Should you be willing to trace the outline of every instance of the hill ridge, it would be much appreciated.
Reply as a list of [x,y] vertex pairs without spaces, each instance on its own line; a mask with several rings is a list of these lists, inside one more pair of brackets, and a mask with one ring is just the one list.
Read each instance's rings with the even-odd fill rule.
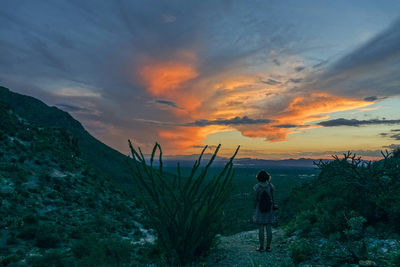
[[127,167],[125,163],[125,155],[110,147],[100,141],[94,137],[83,127],[81,123],[73,118],[69,113],[58,108],[49,106],[37,98],[13,92],[6,87],[0,86],[0,101],[6,103],[20,115],[36,126],[41,127],[61,127],[70,131],[78,140],[81,153],[81,157],[85,160],[101,174],[105,175],[120,183],[126,183],[130,184],[130,175]]

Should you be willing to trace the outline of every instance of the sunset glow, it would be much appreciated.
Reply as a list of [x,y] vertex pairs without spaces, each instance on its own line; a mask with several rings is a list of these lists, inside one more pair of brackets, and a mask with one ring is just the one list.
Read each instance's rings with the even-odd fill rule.
[[[200,152],[200,147],[222,145],[221,156],[228,156],[240,144],[242,148],[238,157],[271,158],[323,157],[349,150],[356,151],[368,158],[379,157],[381,150],[392,149],[399,145],[400,112],[400,76],[398,70],[400,61],[399,2],[393,1],[382,3],[367,1],[354,12],[345,12],[339,16],[335,10],[348,10],[350,4],[346,1],[302,3],[298,1],[290,1],[285,5],[278,2],[187,2],[146,4],[134,1],[119,4],[100,0],[96,7],[65,2],[58,5],[44,2],[40,6],[30,3],[0,12],[2,26],[0,33],[3,37],[0,76],[1,85],[38,98],[67,111],[84,125],[90,133],[112,147],[124,153],[128,151],[126,140],[132,139],[148,154],[155,141],[161,142],[166,155],[188,155]],[[53,16],[64,10],[73,17]],[[32,17],[23,15],[30,9]]]

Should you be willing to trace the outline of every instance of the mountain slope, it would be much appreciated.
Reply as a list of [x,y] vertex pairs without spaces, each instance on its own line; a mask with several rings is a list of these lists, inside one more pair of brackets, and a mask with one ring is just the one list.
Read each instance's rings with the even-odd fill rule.
[[138,244],[149,236],[146,230],[137,222],[141,214],[134,201],[102,176],[98,176],[79,156],[79,147],[68,130],[56,127],[36,127],[4,103],[0,101],[0,266],[84,266],[133,264],[138,258]]
[[120,183],[130,183],[131,178],[125,163],[125,156],[112,148],[104,144],[92,136],[84,129],[82,125],[69,114],[55,107],[50,107],[41,101],[32,97],[15,93],[4,87],[0,86],[0,101],[5,102],[19,114],[33,124],[39,127],[62,127],[70,131],[78,141],[81,153],[80,157],[99,172],[107,176]]

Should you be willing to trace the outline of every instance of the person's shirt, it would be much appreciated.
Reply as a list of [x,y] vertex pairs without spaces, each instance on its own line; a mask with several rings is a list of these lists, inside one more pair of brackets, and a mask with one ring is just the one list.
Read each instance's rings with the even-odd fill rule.
[[256,194],[260,189],[263,189],[269,186],[270,186],[271,192],[272,193],[275,189],[273,184],[268,182],[260,182],[255,185],[254,185],[253,189]]
[[273,193],[275,189],[274,185],[272,183],[268,182],[260,182],[256,184],[255,184],[253,188],[256,198],[255,203],[257,203],[258,199],[258,192],[262,190],[263,189],[268,188],[269,185],[270,187],[270,191],[272,200],[273,202]]

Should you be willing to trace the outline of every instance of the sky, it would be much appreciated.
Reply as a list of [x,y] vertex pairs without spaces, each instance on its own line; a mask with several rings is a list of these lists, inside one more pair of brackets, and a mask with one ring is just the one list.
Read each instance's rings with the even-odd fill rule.
[[339,0],[335,1],[314,0],[296,1],[218,1],[82,0],[3,0],[0,12],[0,84],[16,92],[32,96],[70,113],[93,135],[108,145],[124,153],[128,152],[128,139],[148,153],[157,140],[167,155],[187,155],[199,153],[204,145],[209,145],[210,152],[219,144],[223,144],[219,155],[228,156],[241,144],[238,157],[269,159],[300,158],[324,158],[350,150],[368,159],[379,158],[381,150],[397,148],[400,142],[400,1]]

